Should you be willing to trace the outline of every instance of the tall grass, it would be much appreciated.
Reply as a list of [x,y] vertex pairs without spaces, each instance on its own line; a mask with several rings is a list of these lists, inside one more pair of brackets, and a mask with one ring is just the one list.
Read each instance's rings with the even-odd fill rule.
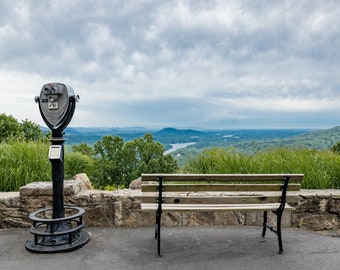
[[276,148],[258,152],[252,155],[241,154],[231,149],[214,148],[205,151],[197,156],[190,158],[183,168],[183,171],[189,173],[302,173],[305,175],[302,184],[302,188],[313,189],[340,188],[340,155],[334,153],[330,151],[322,151],[303,149]]
[[40,142],[12,142],[10,143],[0,143],[0,191],[17,191],[22,186],[28,183],[36,181],[49,181],[51,178],[51,166],[48,157],[49,144]]
[[95,163],[94,159],[90,157],[79,152],[68,152],[70,153],[66,153],[65,158],[64,166],[65,172],[65,179],[72,179],[76,174],[81,173],[86,173],[89,178],[91,179],[94,173],[95,169]]
[[[36,142],[30,142],[12,141],[9,143],[0,143],[0,191],[18,191],[20,187],[32,182],[39,181],[51,181],[51,164],[48,158],[48,154],[50,143],[42,141]],[[74,152],[68,153],[66,148],[64,168],[65,170],[65,179],[70,179],[79,173],[87,173],[88,177],[92,175],[95,168],[93,159],[80,153]]]

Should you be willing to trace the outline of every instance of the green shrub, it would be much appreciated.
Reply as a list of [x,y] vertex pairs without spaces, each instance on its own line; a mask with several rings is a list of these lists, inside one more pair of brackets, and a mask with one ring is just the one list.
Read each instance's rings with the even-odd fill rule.
[[230,149],[214,148],[205,151],[197,156],[190,158],[183,168],[183,171],[187,173],[268,173],[302,173],[305,175],[302,184],[302,188],[313,189],[340,188],[340,156],[330,151],[323,151],[303,149],[297,149],[277,148],[261,151],[251,155],[242,154]]

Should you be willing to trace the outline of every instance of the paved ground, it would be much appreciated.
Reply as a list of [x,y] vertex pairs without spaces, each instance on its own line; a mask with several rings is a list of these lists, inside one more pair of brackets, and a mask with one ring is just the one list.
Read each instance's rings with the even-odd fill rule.
[[162,231],[162,244],[164,257],[160,258],[156,257],[156,242],[153,238],[154,233],[152,227],[131,229],[117,228],[95,228],[85,228],[91,236],[90,242],[85,246],[73,252],[53,254],[36,254],[25,251],[25,241],[30,238],[29,229],[20,229],[0,230],[0,269],[51,270],[61,269],[66,270],[93,270],[120,269],[124,270],[135,269],[179,269],[183,270],[194,269],[207,269],[211,270],[220,269],[247,269],[252,270],[281,269],[336,270],[340,269],[340,238],[301,230],[283,229],[283,246],[285,251],[284,255],[277,255],[278,246],[276,237],[272,232],[268,231],[267,241],[263,242],[259,236],[262,228],[256,227],[165,227]]

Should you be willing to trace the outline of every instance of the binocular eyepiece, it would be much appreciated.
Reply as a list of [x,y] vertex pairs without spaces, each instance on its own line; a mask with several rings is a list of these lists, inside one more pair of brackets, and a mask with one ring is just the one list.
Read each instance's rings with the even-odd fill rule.
[[35,102],[39,104],[39,108],[44,121],[51,130],[61,130],[65,129],[71,120],[75,109],[75,103],[79,101],[79,96],[75,95],[74,91],[72,87],[61,83],[48,83],[43,86],[41,90],[40,95],[35,97]]

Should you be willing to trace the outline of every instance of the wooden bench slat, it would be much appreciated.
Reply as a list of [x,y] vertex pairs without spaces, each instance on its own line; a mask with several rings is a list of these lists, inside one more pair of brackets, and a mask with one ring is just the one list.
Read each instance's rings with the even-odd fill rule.
[[[163,174],[161,175],[164,179],[164,181],[282,181],[286,176],[290,176],[290,181],[302,181],[303,177],[303,174]],[[157,181],[160,174],[142,174],[141,179],[143,181]]]
[[[275,203],[279,203],[281,196],[277,195],[278,196],[224,196],[208,197],[188,196],[190,197],[182,196],[171,196],[163,197],[163,203],[166,204],[180,204],[178,205],[187,204],[216,204],[214,205],[221,204],[242,204]],[[158,196],[142,196],[142,204],[156,204],[158,200]],[[286,202],[295,203],[299,200],[297,195],[295,196],[286,196]]]
[[[283,184],[163,184],[164,192],[199,192],[208,191],[215,192],[222,191],[226,192],[228,191],[232,192],[243,191],[280,191]],[[143,184],[141,188],[143,192],[158,192],[158,184]],[[292,184],[288,186],[288,191],[299,191],[301,184]]]
[[[275,210],[279,208],[280,203],[274,203],[270,204],[217,204],[219,205],[213,204],[198,204],[200,205],[192,204],[162,204],[162,210],[165,211],[258,211]],[[158,209],[158,204],[145,204],[141,203],[141,209],[144,211],[154,211]],[[285,209],[288,210],[294,210],[294,208],[286,204]]]

